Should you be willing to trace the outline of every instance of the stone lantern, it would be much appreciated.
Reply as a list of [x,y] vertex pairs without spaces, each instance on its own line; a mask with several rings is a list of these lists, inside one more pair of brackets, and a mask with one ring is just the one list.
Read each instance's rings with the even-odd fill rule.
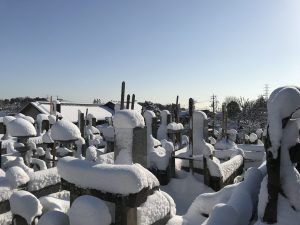
[[27,147],[28,142],[27,144],[29,138],[32,137],[36,136],[37,132],[36,132],[35,128],[32,123],[25,119],[21,118],[18,118],[11,121],[7,124],[7,131],[10,136],[15,137],[17,138],[18,142],[23,144],[26,146],[24,147],[18,148],[17,151],[19,151],[24,160],[25,164],[27,164],[25,156],[27,151],[31,150]]

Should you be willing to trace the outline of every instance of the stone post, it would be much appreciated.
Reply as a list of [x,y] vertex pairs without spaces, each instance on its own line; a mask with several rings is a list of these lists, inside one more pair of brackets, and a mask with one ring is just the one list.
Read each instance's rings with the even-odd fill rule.
[[130,94],[127,95],[126,109],[129,109],[130,103]]
[[82,113],[79,109],[78,112],[78,127],[81,133],[81,135],[84,139],[84,130],[85,124],[84,117],[84,113]]
[[132,95],[131,109],[132,110],[134,110],[135,96],[135,94]]
[[121,101],[120,110],[124,109],[124,105],[125,91],[125,83],[123,80],[121,90]]

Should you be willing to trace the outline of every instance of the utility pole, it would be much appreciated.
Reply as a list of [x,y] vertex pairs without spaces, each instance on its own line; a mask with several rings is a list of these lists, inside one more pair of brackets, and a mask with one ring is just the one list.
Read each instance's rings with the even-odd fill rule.
[[268,100],[269,96],[269,85],[267,84],[265,84],[264,90],[264,94],[263,95],[266,101]]
[[215,116],[217,105],[217,96],[213,94],[211,98],[212,102],[212,105],[211,106],[213,110],[213,122],[212,120],[213,124],[212,127],[214,132],[215,127]]

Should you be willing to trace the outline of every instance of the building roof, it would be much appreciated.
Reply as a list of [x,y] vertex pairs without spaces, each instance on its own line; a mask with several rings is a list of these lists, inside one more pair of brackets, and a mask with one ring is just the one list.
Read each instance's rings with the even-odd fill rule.
[[[114,110],[114,112],[116,112],[120,110],[120,104],[121,106],[120,102],[115,102],[109,101],[111,102],[106,103],[106,106]],[[142,113],[142,111],[143,107],[138,103],[134,103],[134,110],[135,110],[140,113]],[[125,100],[124,105],[126,109],[126,103],[127,103]],[[130,107],[131,109],[131,105],[130,103]]]
[[[87,109],[89,114],[93,114],[95,116],[96,120],[105,120],[106,117],[112,117],[113,111],[109,107],[101,105],[88,104],[66,103],[62,102],[61,105],[61,113],[62,117],[72,122],[77,122],[78,120],[78,110],[85,114]],[[45,114],[50,115],[50,102],[31,102],[30,104],[37,108],[40,112]]]

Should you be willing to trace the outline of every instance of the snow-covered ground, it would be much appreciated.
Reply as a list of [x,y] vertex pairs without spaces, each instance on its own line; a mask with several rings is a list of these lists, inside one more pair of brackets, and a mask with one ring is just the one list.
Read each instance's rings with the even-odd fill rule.
[[182,171],[177,171],[177,178],[171,179],[170,183],[168,185],[159,187],[164,191],[167,192],[174,200],[176,204],[177,214],[178,215],[184,215],[187,211],[189,207],[194,200],[197,196],[203,193],[209,193],[214,192],[211,188],[207,187],[203,182],[203,175],[195,174],[197,173],[192,174],[188,172]]

